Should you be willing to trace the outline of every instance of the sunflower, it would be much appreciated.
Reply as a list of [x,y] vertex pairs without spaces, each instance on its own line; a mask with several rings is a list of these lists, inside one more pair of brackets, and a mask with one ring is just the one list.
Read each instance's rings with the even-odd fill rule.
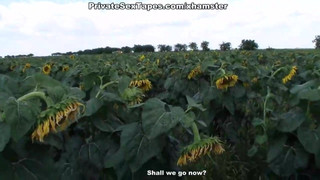
[[193,78],[201,73],[201,69],[199,65],[198,66],[191,70],[192,71],[188,74],[188,78],[189,80]]
[[179,166],[182,166],[195,162],[199,159],[211,153],[217,155],[218,155],[222,154],[225,150],[223,147],[221,142],[218,137],[209,137],[211,138],[204,139],[196,142],[188,146],[183,149],[181,154],[177,162],[178,167]]
[[220,78],[216,81],[216,87],[219,89],[227,89],[228,87],[232,87],[237,83],[238,77],[237,75],[226,75],[228,76],[224,76]]
[[143,79],[139,80],[135,80],[131,81],[129,86],[132,87],[137,87],[141,89],[141,90],[145,92],[150,90],[152,89],[152,85],[150,80],[146,79]]
[[31,65],[30,63],[26,63],[22,71],[23,72],[27,71],[25,70],[28,69],[32,66]]
[[62,68],[62,72],[65,72],[69,70],[71,68],[67,65],[64,65]]
[[296,73],[298,69],[297,66],[293,66],[289,74],[282,79],[283,84],[285,84],[292,79],[292,78]]
[[51,65],[47,64],[44,66],[43,65],[42,72],[47,75],[50,74],[51,70]]
[[249,83],[245,82],[243,82],[243,86],[246,88],[249,87]]
[[255,77],[250,81],[253,83],[257,83],[258,82],[258,78],[256,77]]
[[16,68],[16,65],[11,65],[10,68],[11,72],[12,71]]
[[145,56],[143,55],[141,56],[140,56],[139,60],[140,62],[144,60],[145,58]]
[[130,105],[140,104],[143,100],[144,95],[142,91],[142,89],[136,87],[132,87],[130,88],[126,88],[122,94],[121,95],[122,99],[123,99]]
[[41,111],[40,117],[40,121],[38,121],[38,125],[37,126],[31,135],[31,137],[32,141],[37,140],[41,142],[45,141],[44,140],[44,137],[48,135],[51,132],[55,132],[64,130],[66,128],[76,120],[80,112],[80,107],[83,107],[83,111],[84,109],[84,105],[76,100],[72,99],[68,99],[64,101],[53,106],[42,112]]
[[72,60],[76,59],[75,58],[75,55],[71,55],[68,57]]

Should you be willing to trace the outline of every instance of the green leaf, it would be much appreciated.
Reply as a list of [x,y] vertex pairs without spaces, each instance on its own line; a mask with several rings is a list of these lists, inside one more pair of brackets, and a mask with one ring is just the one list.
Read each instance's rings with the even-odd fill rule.
[[81,89],[80,91],[80,88],[75,87],[71,87],[70,86],[69,91],[67,95],[68,96],[74,97],[78,99],[82,99],[86,96],[85,91],[84,93]]
[[167,132],[171,129],[176,126],[176,124],[184,118],[184,112],[182,108],[169,106],[160,100],[156,98],[152,98],[145,102],[144,107],[143,105],[142,119],[142,123],[143,131],[144,129],[146,135],[151,139],[155,138],[160,135]]
[[127,76],[122,76],[122,77],[119,82],[118,87],[118,92],[121,94],[125,91],[126,87],[127,89],[131,81],[131,79]]
[[91,98],[91,99],[87,101],[85,107],[86,105],[86,110],[84,116],[90,116],[97,112],[102,106],[103,104],[103,102],[96,98]]
[[284,132],[291,132],[298,128],[306,119],[306,117],[302,110],[299,108],[296,108],[292,109],[288,112],[281,115],[280,118],[277,128],[279,131]]
[[298,97],[301,99],[305,99],[311,101],[319,101],[320,99],[320,90],[318,89],[306,89],[304,90],[303,90],[298,93]]
[[113,128],[108,121],[100,119],[101,118],[95,118],[93,121],[94,126],[100,130],[100,131],[105,132],[114,132],[114,129]]
[[299,85],[297,85],[293,86],[293,87],[290,91],[290,93],[295,94],[302,90],[306,89],[315,85],[316,83],[316,81],[315,80],[311,80],[303,84]]
[[258,118],[254,118],[252,122],[252,125],[255,127],[262,125],[264,125],[264,121],[262,119]]
[[11,126],[11,134],[12,138],[16,141],[26,134],[29,130],[34,124],[38,117],[37,117],[40,113],[40,103],[34,103],[37,101],[25,101],[19,102],[17,101],[13,98],[9,98],[7,102],[6,101],[6,106],[4,110],[6,117],[5,121]]
[[196,117],[194,113],[195,112],[189,111],[191,112],[186,113],[184,117],[185,118],[182,118],[181,122],[183,126],[183,127],[187,128],[191,127],[192,123],[194,122]]
[[261,135],[257,135],[255,138],[255,143],[256,143],[260,145],[264,144],[268,139],[268,136],[265,134]]
[[188,96],[186,96],[188,104],[188,108],[192,108],[199,109],[201,111],[205,111],[206,110],[202,105],[202,104],[195,103],[197,102],[192,98]]
[[48,89],[53,88],[57,86],[61,86],[62,84],[58,81],[50,77],[50,76],[39,73],[38,73],[34,75],[33,78],[36,83],[38,87],[42,87]]
[[56,103],[61,101],[63,96],[67,93],[66,87],[65,89],[63,86],[54,86],[56,87],[48,88],[47,91],[48,95],[55,103],[56,101]]
[[268,152],[267,157],[267,162],[269,163],[273,161],[282,151],[285,144],[287,140],[287,136],[285,135],[283,135],[277,138],[273,138],[270,143]]
[[274,173],[280,176],[290,176],[293,172],[294,174],[295,169],[294,164],[295,166],[295,155],[293,150],[291,149],[293,148],[286,148],[286,150],[283,150],[277,158],[275,158],[273,162],[269,164],[269,166]]
[[81,146],[79,153],[79,158],[83,161],[91,163],[95,165],[96,167],[101,168],[102,168],[102,162],[101,153],[98,146],[94,143],[89,143]]
[[9,125],[3,122],[0,122],[0,133],[1,131],[0,140],[0,151],[1,153],[4,149],[7,143],[9,142],[11,134],[10,136],[11,131],[10,133],[11,130]]
[[231,87],[231,91],[230,89],[232,95],[236,98],[240,98],[244,96],[246,93],[246,89],[242,86],[238,86],[238,85],[236,86],[232,88]]
[[253,145],[248,151],[247,154],[249,157],[253,157],[257,152],[258,150],[257,146]]
[[320,127],[316,128],[318,129],[312,130],[311,129],[304,127],[300,127],[297,132],[298,138],[301,144],[302,144],[306,151],[310,152],[308,153],[318,154],[320,151]]
[[233,101],[231,97],[226,97],[223,102],[223,106],[227,108],[228,111],[233,115],[234,115],[235,109]]
[[295,161],[294,166],[296,169],[299,168],[306,168],[308,165],[309,157],[309,153],[306,152],[300,143],[298,143],[294,146],[295,152]]
[[132,171],[134,172],[141,168],[142,165],[148,161],[148,160],[157,155],[161,152],[164,145],[162,138],[149,139],[145,136],[141,130],[140,125],[137,123],[132,123],[127,125],[124,129],[121,134],[121,148],[123,148],[125,152],[125,158],[129,165]]

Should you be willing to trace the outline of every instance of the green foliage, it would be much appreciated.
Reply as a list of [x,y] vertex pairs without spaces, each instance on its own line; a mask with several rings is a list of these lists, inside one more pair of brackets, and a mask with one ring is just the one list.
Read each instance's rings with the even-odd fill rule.
[[165,45],[161,44],[157,46],[159,47],[158,48],[159,52],[168,52],[172,51],[172,47],[168,45]]
[[256,40],[242,40],[240,46],[239,44],[239,49],[242,50],[256,50],[258,48],[258,44],[254,41]]
[[204,41],[201,43],[201,47],[203,51],[208,51],[211,49],[208,48],[209,44],[209,42],[208,41]]
[[320,35],[316,36],[315,39],[311,42],[315,43],[315,49],[320,49]]
[[[23,70],[26,63],[25,59],[1,59],[0,67],[0,179],[124,179],[152,179],[156,177],[146,176],[147,169],[172,171],[207,170],[204,177],[184,177],[184,179],[252,179],[293,179],[303,177],[318,179],[317,170],[320,166],[320,143],[319,110],[320,104],[319,81],[320,73],[319,52],[315,50],[231,51],[208,51],[201,45],[203,51],[184,52],[188,46],[180,44],[175,50],[180,52],[170,52],[135,54],[119,54],[79,55],[73,59],[67,56],[60,56],[41,58],[29,57],[30,68]],[[44,142],[32,142],[31,135],[38,126],[38,119],[47,113],[48,106],[59,104],[69,98],[75,98],[84,106],[73,124],[58,132],[49,134],[44,138]],[[219,136],[226,151],[220,155],[206,156],[193,163],[179,168],[176,164],[182,149],[193,143],[196,125],[201,138]],[[239,76],[235,85],[223,90],[217,88],[216,81],[222,77],[233,74]],[[132,87],[132,81],[148,79],[153,86],[148,92],[138,87]],[[298,70],[285,85],[281,79],[288,75],[294,65]],[[41,68],[46,64],[52,65],[50,74],[44,75]],[[195,78],[188,79],[188,75],[197,67],[201,67]],[[64,65],[71,67],[68,71],[61,71]]]
[[186,51],[187,49],[187,45],[185,44],[181,44],[179,43],[174,46],[174,51],[177,52],[182,51]]
[[192,51],[197,51],[198,49],[198,47],[196,43],[195,42],[191,42],[188,46]]
[[222,51],[226,51],[231,49],[231,43],[229,42],[222,42],[222,44],[220,44],[220,50]]

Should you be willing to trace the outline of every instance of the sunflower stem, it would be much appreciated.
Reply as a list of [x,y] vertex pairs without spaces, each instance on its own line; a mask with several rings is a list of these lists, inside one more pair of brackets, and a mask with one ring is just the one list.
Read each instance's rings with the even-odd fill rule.
[[199,132],[198,128],[195,122],[193,122],[192,125],[192,129],[194,136],[194,142],[197,142],[201,140],[199,133]]
[[44,92],[36,91],[35,92],[31,92],[20,97],[20,99],[19,97],[17,101],[19,102],[28,100],[33,98],[37,98],[36,97],[41,99],[45,101],[47,107],[52,106],[54,104],[51,98],[50,97],[46,97]]
[[264,105],[263,116],[263,120],[266,125],[266,114],[267,102],[268,100],[271,96],[270,89],[268,85],[267,90],[267,94],[265,98]]
[[110,81],[110,82],[103,84],[105,85],[100,85],[100,89],[99,90],[95,97],[98,98],[101,93],[102,89],[103,90],[108,86],[119,82],[117,81]]

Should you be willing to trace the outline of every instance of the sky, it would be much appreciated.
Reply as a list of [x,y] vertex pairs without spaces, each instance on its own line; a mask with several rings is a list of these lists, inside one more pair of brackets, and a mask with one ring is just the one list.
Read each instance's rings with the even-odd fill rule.
[[128,3],[142,2],[146,4],[189,3],[193,1],[179,0],[142,0],[138,1],[80,0],[71,0],[67,1],[59,0],[0,0],[0,56],[26,54],[32,53],[37,56],[45,56],[57,52],[75,51],[109,46],[118,47],[150,44],[154,46],[164,44],[173,46],[178,43],[188,44],[195,41],[199,46],[202,41],[208,41],[210,49],[218,49],[221,42],[230,42],[233,48],[238,48],[242,39],[251,39],[256,41],[261,49],[270,47],[275,48],[314,48],[313,40],[316,35],[320,35],[320,14],[318,8],[320,4],[320,0],[223,0],[219,1],[205,0],[198,0],[193,2],[206,4],[211,3],[229,4],[226,10],[153,10],[149,11],[143,10],[88,10],[88,2],[115,3],[123,2]]

